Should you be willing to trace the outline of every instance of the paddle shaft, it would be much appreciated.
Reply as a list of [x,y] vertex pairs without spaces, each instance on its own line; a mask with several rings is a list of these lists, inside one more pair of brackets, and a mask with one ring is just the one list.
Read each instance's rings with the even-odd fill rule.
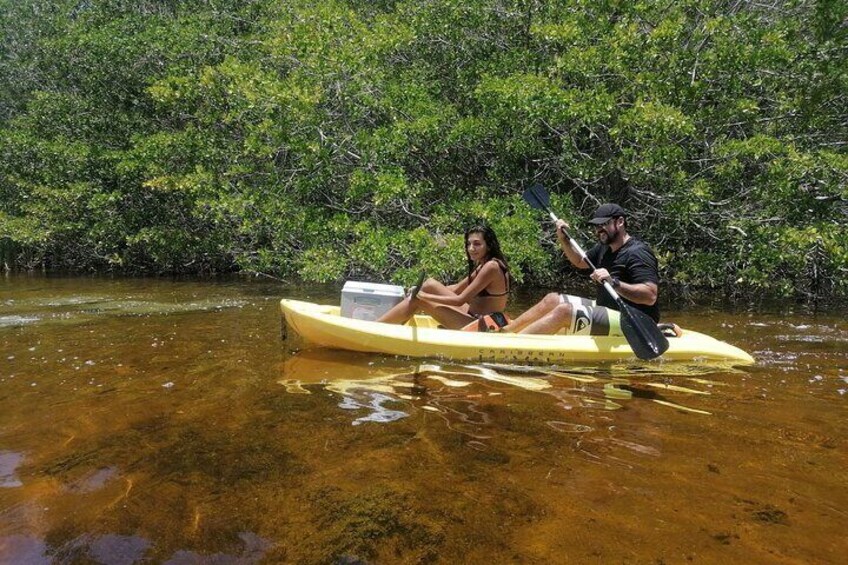
[[[582,248],[567,231],[568,230],[562,229],[568,239],[570,247],[579,254],[581,258],[594,272],[597,268],[591,260],[590,260]],[[621,299],[607,279],[601,282],[612,298],[618,303]],[[547,207],[544,208],[554,222],[556,222],[560,219]]]

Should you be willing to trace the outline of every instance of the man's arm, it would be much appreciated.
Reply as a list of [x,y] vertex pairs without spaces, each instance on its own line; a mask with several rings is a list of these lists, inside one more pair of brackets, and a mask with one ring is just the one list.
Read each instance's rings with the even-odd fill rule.
[[600,268],[592,272],[590,276],[596,283],[601,284],[605,281],[609,281],[614,290],[622,297],[636,304],[642,304],[650,306],[656,302],[658,295],[658,288],[657,284],[652,282],[632,283],[627,283],[613,278],[607,270],[608,269]]
[[659,277],[657,260],[652,251],[645,244],[640,244],[629,253],[626,269],[626,274],[622,276],[632,282],[614,281],[606,269],[598,269],[591,275],[592,279],[599,283],[608,278],[618,294],[633,303],[651,306],[657,302]]
[[629,283],[621,282],[615,290],[619,295],[633,303],[651,306],[656,303],[658,295],[658,288],[656,284],[651,282],[639,283]]
[[585,262],[580,254],[573,248],[564,232],[571,228],[564,220],[560,219],[556,223],[556,234],[561,248],[564,254],[575,267],[579,269],[590,269],[589,265]]

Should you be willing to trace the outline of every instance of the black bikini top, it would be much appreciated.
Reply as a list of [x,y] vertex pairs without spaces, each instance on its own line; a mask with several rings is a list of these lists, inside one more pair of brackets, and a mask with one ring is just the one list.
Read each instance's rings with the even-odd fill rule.
[[[500,261],[496,259],[490,259],[490,261],[495,261],[504,275],[506,290],[501,293],[491,293],[485,289],[478,293],[477,297],[495,297],[506,296],[509,292],[510,279],[508,271],[505,265]],[[469,279],[469,281],[473,281],[474,277],[483,265],[482,264],[476,268]]]

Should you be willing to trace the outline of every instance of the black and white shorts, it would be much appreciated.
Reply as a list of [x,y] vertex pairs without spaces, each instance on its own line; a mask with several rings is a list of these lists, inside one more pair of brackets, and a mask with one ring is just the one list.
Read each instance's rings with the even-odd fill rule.
[[594,300],[567,294],[560,294],[560,300],[562,304],[568,303],[572,305],[572,313],[570,325],[565,326],[557,333],[598,336],[623,336],[620,325],[620,312],[603,306],[598,306]]

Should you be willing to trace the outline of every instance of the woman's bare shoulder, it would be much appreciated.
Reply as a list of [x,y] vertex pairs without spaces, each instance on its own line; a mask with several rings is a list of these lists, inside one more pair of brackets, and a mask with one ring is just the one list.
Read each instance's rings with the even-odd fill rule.
[[486,278],[493,278],[498,275],[502,272],[502,268],[497,260],[489,260],[479,268],[478,276]]

